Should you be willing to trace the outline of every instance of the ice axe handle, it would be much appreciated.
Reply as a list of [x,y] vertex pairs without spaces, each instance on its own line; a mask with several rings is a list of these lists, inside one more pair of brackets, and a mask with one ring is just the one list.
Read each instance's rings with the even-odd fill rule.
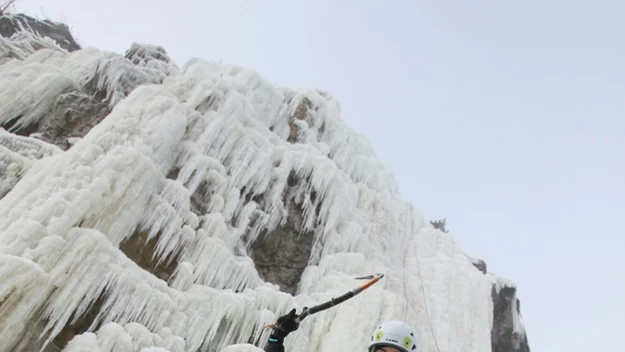
[[301,314],[296,318],[296,323],[298,323],[298,324],[305,318],[310,314],[307,307],[304,307]]
[[343,302],[344,301],[360,293],[370,287],[381,279],[385,274],[379,273],[368,277],[364,277],[371,280],[361,286],[354,289],[338,297],[316,306],[309,308],[304,308],[298,318],[296,318],[296,322],[298,323],[305,319],[309,315],[325,310]]

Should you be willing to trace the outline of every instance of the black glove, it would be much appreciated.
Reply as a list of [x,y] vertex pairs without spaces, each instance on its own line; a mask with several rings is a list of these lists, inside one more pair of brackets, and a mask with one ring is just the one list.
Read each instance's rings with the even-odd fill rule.
[[299,317],[296,313],[296,309],[294,307],[289,313],[278,318],[275,325],[276,329],[274,331],[270,336],[270,338],[275,339],[281,342],[287,335],[299,328],[299,323],[296,319]]

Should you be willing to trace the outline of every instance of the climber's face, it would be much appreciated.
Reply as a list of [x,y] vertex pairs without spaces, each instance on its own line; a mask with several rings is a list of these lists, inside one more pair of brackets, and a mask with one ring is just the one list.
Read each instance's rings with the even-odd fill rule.
[[401,352],[400,350],[394,347],[388,346],[380,346],[372,348],[370,352]]

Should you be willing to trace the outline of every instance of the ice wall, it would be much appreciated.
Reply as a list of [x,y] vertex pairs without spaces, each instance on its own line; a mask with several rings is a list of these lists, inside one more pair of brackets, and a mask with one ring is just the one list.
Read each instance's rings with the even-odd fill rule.
[[[316,90],[296,91],[271,84],[250,69],[192,59],[179,69],[162,48],[135,44],[124,56],[91,48],[68,52],[48,40],[21,33],[9,39],[0,37],[0,124],[16,134],[51,125],[36,139],[2,132],[0,140],[12,140],[12,151],[0,142],[0,170],[8,170],[1,180],[0,189],[10,189],[0,201],[0,344],[0,352],[31,349],[36,339],[44,349],[53,346],[69,351],[253,351],[262,348],[268,332],[262,328],[293,307],[300,309],[337,296],[359,284],[353,277],[378,272],[387,274],[383,281],[353,299],[306,319],[299,330],[287,338],[287,351],[364,350],[373,328],[385,319],[404,319],[417,329],[420,351],[490,351],[493,319],[492,289],[498,278],[478,270],[449,234],[436,230],[400,194],[394,177],[384,166],[365,137],[354,132],[341,120],[339,104],[326,92]],[[252,246],[288,220],[292,208],[301,211],[301,229],[292,236],[312,236],[310,255],[295,296],[280,291],[279,285],[263,281],[249,253]],[[80,114],[69,122],[59,110],[59,102],[71,98]],[[140,255],[132,255],[124,246],[132,241],[143,248]],[[65,129],[75,131],[79,122],[81,135],[51,132]],[[101,114],[91,126],[83,120]]]

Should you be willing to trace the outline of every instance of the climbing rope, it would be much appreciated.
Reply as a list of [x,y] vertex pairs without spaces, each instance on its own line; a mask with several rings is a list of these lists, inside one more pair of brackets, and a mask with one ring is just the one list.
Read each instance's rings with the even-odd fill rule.
[[[435,335],[433,329],[432,323],[426,298],[425,286],[422,277],[416,241],[413,240],[415,253],[415,257],[417,264],[418,271],[422,289],[424,305],[425,306],[427,318],[431,333],[437,349],[440,352],[440,349]],[[406,304],[405,307],[404,317],[404,321],[406,321],[408,313],[408,299],[407,288],[406,271],[407,273],[406,265],[406,261],[408,246],[408,242],[410,238],[415,238],[409,233],[404,240],[404,248],[402,261],[403,267],[403,283],[405,299]]]
[[420,280],[423,294],[423,299],[427,317],[428,318],[428,322],[433,339],[438,352],[440,352],[440,349],[436,338],[433,329],[426,298],[425,286],[423,280],[421,272],[421,269],[418,256],[416,242],[415,243],[415,256]]
[[407,244],[409,235],[405,237],[404,244],[404,248],[402,261],[403,267],[403,284],[405,300],[405,304],[404,319],[402,320],[406,321],[407,319],[409,303],[408,300],[407,286],[406,269],[406,253],[408,248]]

